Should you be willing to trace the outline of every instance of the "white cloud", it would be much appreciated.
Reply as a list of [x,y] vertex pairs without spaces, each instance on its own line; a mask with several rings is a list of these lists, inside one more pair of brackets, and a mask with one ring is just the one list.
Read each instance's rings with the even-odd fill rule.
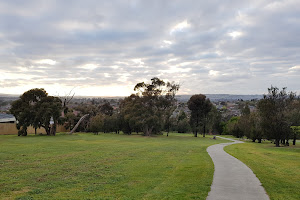
[[171,29],[170,33],[171,35],[177,32],[183,32],[187,30],[191,27],[191,24],[188,23],[187,20],[185,20],[177,24]]
[[163,42],[168,45],[174,44],[173,43],[173,42],[168,40],[164,40]]
[[213,76],[212,77],[218,76],[219,72],[214,70],[210,70],[209,72],[209,76]]
[[235,39],[242,36],[243,34],[243,32],[239,31],[232,31],[234,32],[230,32],[227,34],[231,37],[233,38],[231,39]]
[[89,70],[93,70],[99,67],[98,66],[97,64],[85,64],[85,65],[78,67],[80,68]]
[[298,66],[291,67],[290,70],[300,70],[300,65],[296,65]]
[[131,60],[135,63],[133,64],[144,65],[145,64],[142,60],[141,58],[136,58]]
[[43,60],[36,61],[36,63],[41,64],[55,65],[57,62],[55,60],[49,59],[41,59]]

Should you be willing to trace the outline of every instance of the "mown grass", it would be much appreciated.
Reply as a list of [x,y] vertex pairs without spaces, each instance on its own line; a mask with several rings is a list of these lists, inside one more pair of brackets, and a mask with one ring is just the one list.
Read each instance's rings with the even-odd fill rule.
[[290,147],[276,147],[269,142],[263,142],[262,144],[249,142],[227,146],[223,149],[227,152],[240,160],[253,170],[253,171],[259,179],[270,197],[271,200],[300,200],[300,147],[299,143],[295,146],[291,145]]
[[243,138],[238,138],[232,135],[218,135],[221,137],[232,139],[239,140],[243,140]]
[[164,136],[146,137],[135,135],[128,136],[126,135],[104,134],[95,135],[91,134],[83,134],[65,135],[61,134],[54,137],[38,136],[19,137],[15,136],[0,136],[0,199],[206,199],[212,181],[214,169],[212,161],[206,151],[207,146],[225,141],[200,137],[196,138],[189,134],[172,134],[168,137]]

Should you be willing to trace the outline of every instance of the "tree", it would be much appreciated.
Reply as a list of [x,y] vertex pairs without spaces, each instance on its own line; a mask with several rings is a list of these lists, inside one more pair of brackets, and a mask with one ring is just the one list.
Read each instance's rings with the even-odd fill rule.
[[179,133],[186,133],[190,131],[190,125],[188,119],[183,119],[179,121],[177,127],[178,134]]
[[103,132],[104,122],[104,115],[100,114],[97,115],[91,118],[89,129],[89,131],[96,133],[101,132]]
[[123,131],[130,134],[133,131],[143,131],[145,136],[149,136],[153,133],[159,133],[163,127],[163,122],[170,118],[172,106],[176,105],[175,104],[175,94],[179,89],[179,85],[161,80],[155,77],[151,79],[151,83],[146,83],[142,82],[135,85],[134,90],[137,94],[133,94],[122,101],[120,107],[121,114],[124,118],[123,125]]
[[263,132],[261,128],[261,119],[258,112],[253,112],[248,115],[242,115],[239,120],[238,123],[239,126],[242,130],[245,136],[253,141],[254,143],[257,139],[260,144],[263,136]]
[[100,112],[103,114],[111,116],[113,113],[113,107],[109,104],[111,103],[108,102],[104,103],[104,104],[100,106]]
[[[10,111],[17,119],[17,123],[16,125],[19,131],[18,135],[27,136],[27,127],[32,126],[36,129],[41,127],[45,128],[47,135],[55,135],[56,130],[56,126],[59,122],[59,120],[62,108],[62,103],[60,99],[52,96],[48,96],[47,92],[43,89],[34,88],[22,94],[19,99],[13,102]],[[51,127],[50,123],[51,118],[54,122]]]
[[285,87],[281,91],[276,87],[271,86],[271,88],[268,88],[268,94],[263,96],[265,97],[259,101],[257,106],[261,120],[261,126],[264,133],[267,137],[267,139],[275,139],[276,147],[279,147],[280,140],[286,141],[288,145],[288,140],[290,136],[291,130],[291,124],[288,119],[287,114],[287,109],[290,104],[294,100],[295,96],[294,92],[287,93]]
[[221,124],[222,116],[220,112],[219,112],[215,106],[212,106],[212,108],[210,112],[208,114],[208,118],[207,116],[208,122],[208,127],[212,132],[213,133],[221,134],[223,130],[223,128]]
[[240,125],[241,119],[240,117],[234,116],[235,117],[231,117],[231,118],[226,124],[224,128],[224,134],[231,134],[236,137],[239,138],[243,137],[244,133],[243,130]]
[[208,113],[210,112],[212,108],[212,104],[209,99],[206,99],[206,96],[202,94],[196,94],[198,95],[194,95],[189,99],[188,103],[188,107],[191,111],[190,123],[194,133],[194,136],[197,137],[197,134],[201,125],[203,126],[203,137],[205,137],[206,127]]
[[241,111],[242,115],[246,116],[250,115],[250,110],[248,102],[247,102],[245,106],[243,107]]
[[[55,135],[56,133],[56,128],[59,122],[59,121],[61,114],[62,106],[62,102],[58,97],[48,96],[43,98],[37,103],[35,108],[37,112],[36,117],[37,121],[39,122],[39,126],[44,128],[46,132],[47,135]],[[53,125],[50,124],[51,120],[53,121]]]
[[180,112],[178,116],[177,123],[177,129],[178,133],[185,133],[189,131],[190,129],[190,125],[186,114],[183,110],[181,111]]

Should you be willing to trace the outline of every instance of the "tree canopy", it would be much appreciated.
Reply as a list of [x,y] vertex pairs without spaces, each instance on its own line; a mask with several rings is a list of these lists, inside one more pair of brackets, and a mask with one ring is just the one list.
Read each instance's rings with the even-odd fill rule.
[[[18,120],[16,125],[18,130],[18,135],[27,136],[27,128],[32,125],[35,129],[43,127],[48,135],[55,135],[56,130],[56,126],[58,123],[61,114],[62,106],[62,101],[57,97],[49,96],[45,90],[41,88],[36,88],[25,92],[21,95],[19,99],[13,102],[10,111],[15,117]],[[50,124],[50,120],[53,120],[53,125]]]
[[288,118],[288,113],[289,113],[288,109],[290,104],[292,103],[295,98],[295,93],[291,92],[288,94],[285,87],[281,91],[276,87],[271,86],[271,88],[268,88],[268,94],[263,96],[265,97],[258,102],[258,109],[261,120],[261,126],[264,133],[267,139],[274,139],[277,147],[279,146],[280,140],[288,140],[290,136],[291,132],[291,128],[290,128],[292,124]]
[[193,130],[194,135],[196,138],[200,127],[202,126],[203,128],[203,137],[205,137],[206,127],[208,113],[210,112],[213,106],[209,99],[204,95],[202,94],[198,94],[191,96],[191,97],[188,102],[188,107],[191,111],[190,123]]
[[143,131],[144,135],[149,136],[153,133],[159,133],[163,126],[163,122],[170,117],[170,110],[175,103],[175,94],[179,89],[179,85],[174,83],[167,82],[155,77],[151,79],[151,83],[144,83],[146,82],[137,83],[133,90],[137,92],[126,98],[122,101],[120,106],[121,114],[123,117],[123,131],[130,134],[133,131]]

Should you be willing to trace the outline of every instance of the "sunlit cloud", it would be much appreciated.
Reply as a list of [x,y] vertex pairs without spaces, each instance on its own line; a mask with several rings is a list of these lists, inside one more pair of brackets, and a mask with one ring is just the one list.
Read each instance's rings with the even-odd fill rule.
[[55,60],[49,59],[43,59],[35,62],[38,64],[42,64],[55,65],[57,62]]
[[93,70],[97,68],[99,66],[96,64],[85,64],[85,65],[78,67],[80,68],[89,70]]
[[209,72],[209,76],[213,76],[212,77],[218,76],[219,72],[214,70],[210,70]]
[[233,39],[235,39],[242,36],[244,34],[242,32],[238,31],[234,31],[227,34]]
[[187,30],[191,27],[191,24],[188,23],[187,20],[185,20],[177,24],[171,29],[170,33],[171,35],[177,32],[183,32]]

